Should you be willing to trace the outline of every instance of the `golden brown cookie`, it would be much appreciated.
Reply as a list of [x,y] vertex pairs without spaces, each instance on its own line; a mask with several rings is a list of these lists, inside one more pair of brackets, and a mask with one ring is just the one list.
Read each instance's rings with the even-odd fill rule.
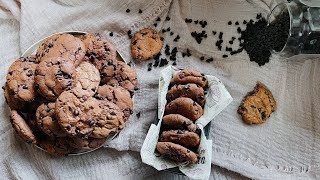
[[207,79],[205,75],[199,72],[191,70],[183,70],[178,73],[171,79],[170,86],[172,86],[175,84],[184,84],[193,83],[198,85],[201,87],[206,87],[208,83]]
[[36,97],[37,93],[34,87],[34,73],[37,65],[35,62],[35,56],[30,56],[26,57],[21,57],[14,62],[10,66],[6,77],[7,89],[10,94],[12,94],[12,98],[19,100],[17,101],[29,102],[33,101]]
[[35,136],[33,132],[27,123],[24,118],[20,113],[15,110],[12,110],[10,116],[11,123],[13,128],[14,128],[16,132],[24,141],[28,143],[33,143],[34,145],[37,141]]
[[180,145],[170,142],[158,142],[156,146],[157,151],[162,155],[171,159],[177,162],[181,163],[185,162],[196,163],[198,159],[198,155],[190,150]]
[[127,120],[132,113],[133,103],[129,91],[128,91],[120,86],[115,86],[115,87],[108,85],[102,85],[104,86],[99,86],[99,87],[95,96],[98,99],[106,99],[116,104],[124,114],[124,116],[127,118],[124,120]]
[[248,93],[248,94],[245,98],[240,105],[238,109],[238,113],[242,116],[243,121],[248,124],[261,124],[263,123],[270,117],[271,113],[275,111],[277,106],[276,107],[276,102],[272,94],[265,86],[260,83],[258,83],[255,88],[254,91]]
[[195,124],[189,119],[179,114],[167,114],[169,115],[165,115],[162,120],[162,128],[168,130],[168,129],[172,129],[174,130],[176,129],[187,130],[191,132],[196,132],[197,128]]
[[52,102],[48,103],[44,103],[38,107],[37,111],[36,112],[36,116],[37,126],[45,133],[49,136],[54,137],[62,137],[66,136],[66,134],[60,127],[57,121],[56,115],[55,112],[55,102]]
[[76,69],[76,77],[77,83],[76,81],[75,87],[77,87],[87,91],[90,95],[94,95],[96,92],[100,82],[100,75],[98,70],[95,66],[88,62],[82,62]]
[[83,59],[85,55],[85,48],[84,43],[78,38],[70,34],[64,33],[63,34],[59,34],[51,36],[44,41],[39,47],[36,53],[36,57],[38,62],[40,62],[45,59],[50,58],[54,58],[59,57],[73,61],[75,66],[79,65]]
[[145,28],[136,33],[135,34],[131,40],[131,52],[133,59],[142,60],[144,61],[147,60],[155,55],[159,53],[163,45],[163,42],[160,36],[156,30]]
[[165,114],[179,114],[193,121],[194,122],[198,119],[203,115],[203,110],[201,106],[196,102],[189,98],[181,97],[172,101],[168,104],[166,105],[165,110]]
[[116,70],[117,64],[116,56],[117,54],[116,49],[112,43],[111,43],[105,38],[98,33],[89,33],[80,37],[85,45],[86,50],[85,61],[87,61],[93,64],[99,70],[101,77],[102,82],[106,82],[110,80],[114,75]]
[[171,130],[169,131],[163,131],[160,136],[159,139],[160,142],[171,142],[182,145],[183,146],[187,148],[194,148],[198,147],[200,143],[200,139],[199,135],[193,132],[191,132],[183,130]]
[[205,103],[205,96],[203,88],[195,84],[191,83],[189,84],[179,85],[177,84],[172,87],[171,88],[167,93],[167,94],[166,98],[168,102],[170,102],[175,99],[179,97],[186,97],[190,98],[195,101],[200,105],[203,107]]
[[57,99],[57,98],[63,91],[68,90],[74,87],[76,82],[76,69],[73,62],[67,59],[59,58],[47,58],[43,60],[42,60],[36,68],[35,73],[35,86],[40,94],[47,99],[53,101]]

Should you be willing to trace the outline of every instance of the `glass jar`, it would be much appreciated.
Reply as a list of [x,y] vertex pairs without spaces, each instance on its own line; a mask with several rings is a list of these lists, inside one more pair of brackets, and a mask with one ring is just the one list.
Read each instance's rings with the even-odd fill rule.
[[[273,49],[273,52],[284,56],[289,57],[300,54],[320,54],[320,0],[313,1],[311,0],[298,0],[290,2],[278,4],[271,12],[268,18],[268,25],[278,24],[274,22],[284,21],[284,22],[288,21],[289,24],[287,29],[283,30],[286,32],[283,43],[281,43],[278,47]],[[279,38],[279,42],[284,39]]]

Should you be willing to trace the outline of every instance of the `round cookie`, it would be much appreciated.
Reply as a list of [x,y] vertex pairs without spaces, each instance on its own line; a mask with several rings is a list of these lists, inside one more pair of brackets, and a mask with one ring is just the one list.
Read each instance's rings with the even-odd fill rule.
[[172,130],[168,131],[163,131],[160,136],[159,139],[160,142],[171,142],[182,145],[183,146],[189,148],[194,148],[198,147],[200,143],[200,139],[199,135],[193,132],[178,130]]
[[84,139],[76,137],[72,137],[74,138],[71,138],[70,142],[69,142],[71,146],[77,149],[88,150],[92,150],[100,147],[106,142],[107,138],[93,138],[89,137],[88,139]]
[[170,85],[172,86],[175,84],[184,84],[193,83],[198,85],[201,87],[206,87],[208,83],[208,81],[205,75],[199,72],[191,70],[182,70],[174,76],[171,80]]
[[14,62],[13,62],[9,68],[6,78],[7,89],[10,94],[12,94],[14,99],[18,99],[20,101],[29,102],[34,100],[37,94],[37,93],[34,87],[34,73],[37,65],[35,62],[35,57],[33,56],[30,56],[26,57],[21,57]]
[[124,126],[123,114],[117,106],[111,102],[104,100],[98,100],[95,98],[90,96],[87,91],[77,88],[67,91],[63,92],[59,97],[56,102],[56,115],[59,123],[62,128],[68,135],[73,137],[75,136],[83,138],[93,137],[96,138],[104,138],[109,137],[117,133],[120,128],[121,130]]
[[124,114],[125,118],[126,121],[132,113],[133,103],[129,92],[125,89],[119,86],[113,87],[109,85],[102,85],[104,86],[99,86],[99,87],[95,96],[98,99],[106,99],[116,104]]
[[98,33],[89,33],[87,34],[82,36],[81,38],[84,44],[86,49],[85,60],[90,62],[99,70],[101,77],[101,81],[105,82],[109,81],[114,75],[116,68],[117,64],[116,55],[117,55],[115,47],[105,38]]
[[153,30],[154,29],[145,28],[136,33],[135,34],[131,40],[131,52],[133,59],[142,60],[144,61],[149,59],[155,55],[159,53],[162,48],[163,44],[163,42],[160,36],[157,31]]
[[238,113],[242,116],[243,121],[248,124],[261,124],[265,122],[270,116],[270,114],[264,105],[262,100],[258,97],[249,95],[251,96],[247,96],[245,99],[241,104],[238,109]]
[[79,65],[83,59],[85,55],[85,46],[83,42],[78,38],[73,36],[73,35],[65,33],[61,34],[58,34],[51,36],[44,41],[39,47],[36,53],[36,57],[38,62],[40,62],[48,58],[54,58],[59,57],[73,61],[75,66]]
[[53,102],[49,102],[51,103],[44,103],[38,107],[37,111],[36,112],[36,118],[37,126],[45,133],[49,136],[52,137],[62,137],[66,136],[65,132],[61,129],[57,121],[57,119],[55,113],[55,103]]
[[175,99],[179,97],[186,97],[190,98],[195,101],[203,107],[205,103],[205,96],[204,91],[202,87],[196,85],[196,84],[191,83],[189,84],[179,85],[177,84],[172,87],[171,88],[167,93],[166,98],[168,102],[170,102]]
[[76,69],[72,61],[66,59],[58,58],[45,58],[47,59],[41,61],[37,67],[35,73],[36,74],[35,79],[35,85],[41,95],[47,99],[53,101],[57,99],[57,98],[63,91],[71,89],[75,85],[76,79]]
[[46,137],[39,142],[38,145],[42,148],[48,153],[54,156],[66,156],[71,153],[75,151],[76,149],[70,145],[70,138],[66,137],[58,137],[56,138]]
[[124,62],[118,61],[117,63],[117,67],[115,75],[111,80],[107,82],[108,85],[115,86],[120,86],[128,90],[132,96],[137,85],[137,75],[135,70]]
[[197,128],[195,124],[189,119],[179,114],[167,114],[169,115],[165,115],[162,120],[162,128],[167,130],[170,129],[178,129],[187,130],[191,132],[196,132]]
[[180,145],[170,142],[158,142],[156,146],[157,151],[162,155],[171,159],[175,161],[180,163],[187,162],[196,163],[198,159],[198,155],[190,150]]
[[203,115],[203,110],[201,106],[190,98],[181,97],[172,101],[168,104],[166,105],[165,110],[165,114],[179,114],[193,121],[194,122],[198,119]]
[[10,119],[12,126],[15,130],[18,135],[26,142],[35,144],[37,141],[35,136],[33,132],[30,128],[29,126],[24,119],[21,114],[19,114],[16,110],[12,110],[10,115]]
[[88,62],[82,62],[76,69],[76,77],[77,81],[75,85],[75,87],[80,88],[87,91],[90,95],[94,95],[96,92],[100,82],[100,75],[98,69],[94,66]]

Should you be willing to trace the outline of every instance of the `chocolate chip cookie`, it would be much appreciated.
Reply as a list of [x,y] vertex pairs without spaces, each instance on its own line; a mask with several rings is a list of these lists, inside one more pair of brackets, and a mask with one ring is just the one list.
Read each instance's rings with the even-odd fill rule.
[[160,136],[159,139],[160,142],[171,142],[182,145],[183,146],[189,148],[194,148],[198,147],[200,143],[200,139],[199,135],[193,132],[191,132],[183,130],[171,130],[169,131],[163,131]]
[[6,82],[4,87],[3,85],[4,90],[4,94],[5,100],[8,105],[11,108],[9,109],[15,110],[19,110],[24,111],[25,103],[27,102],[18,99],[14,97],[15,94],[14,93],[9,91],[9,88]]
[[88,62],[82,62],[76,69],[76,77],[77,81],[75,87],[77,87],[87,91],[90,95],[94,95],[96,92],[100,82],[100,77],[99,70],[93,65]]
[[95,96],[98,99],[106,99],[116,104],[124,114],[125,118],[126,121],[132,113],[133,103],[129,92],[125,89],[119,86],[114,87],[109,85],[108,85],[99,86],[99,87]]
[[172,101],[168,104],[166,105],[165,110],[165,114],[179,114],[193,121],[194,122],[198,119],[203,115],[203,110],[201,106],[196,102],[189,98],[181,97]]
[[201,87],[206,87],[208,83],[207,79],[205,75],[199,72],[191,70],[182,70],[174,76],[171,80],[170,85],[172,86],[175,84],[183,84],[193,83],[198,85]]
[[75,66],[79,65],[83,59],[85,55],[85,46],[83,42],[78,38],[70,34],[65,33],[63,34],[59,34],[51,36],[44,41],[39,47],[36,53],[36,57],[38,62],[40,62],[48,58],[54,58],[59,57],[73,61]]
[[11,110],[10,118],[12,126],[15,130],[18,135],[26,142],[35,144],[37,141],[35,136],[33,132],[28,125],[24,119],[24,118],[20,113],[15,110]]
[[115,75],[111,80],[107,82],[108,85],[115,86],[120,86],[126,89],[130,92],[130,93],[132,96],[137,85],[137,75],[135,70],[125,63],[120,61],[117,62],[117,67]]
[[64,131],[70,136],[76,136],[85,139],[89,137],[100,138],[104,138],[109,137],[117,133],[120,128],[121,130],[124,126],[123,114],[117,106],[111,102],[104,100],[98,100],[95,98],[90,96],[87,91],[77,88],[71,89],[73,90],[63,92],[59,97],[56,102],[56,114],[58,122]]
[[198,155],[190,150],[180,145],[170,142],[158,142],[156,146],[157,151],[162,155],[171,159],[175,161],[180,163],[187,162],[196,163],[198,159]]
[[26,57],[21,57],[14,62],[13,63],[9,68],[6,78],[6,82],[7,86],[6,90],[11,94],[13,99],[17,99],[18,101],[29,102],[33,101],[36,97],[37,93],[34,87],[34,73],[37,65],[35,62],[35,56],[30,56]]
[[54,156],[66,156],[71,153],[75,151],[76,149],[70,145],[70,141],[71,141],[69,137],[60,137],[54,138],[48,137],[43,139],[37,144],[42,148],[48,153]]
[[85,60],[91,62],[99,71],[101,76],[102,82],[106,82],[110,80],[113,77],[116,70],[117,63],[116,56],[117,55],[115,47],[105,38],[98,33],[88,33],[90,34],[83,35],[81,38],[83,42],[85,45],[86,51]]
[[162,128],[166,130],[171,129],[175,130],[176,129],[187,130],[191,132],[196,132],[197,128],[195,124],[190,119],[186,118],[183,116],[179,114],[167,114],[169,115],[165,115],[162,120]]
[[57,98],[63,91],[71,89],[75,85],[76,79],[76,70],[75,66],[73,62],[69,60],[61,58],[46,58],[40,62],[35,71],[35,86],[40,94],[47,99],[53,101],[57,99]]
[[276,109],[276,102],[272,94],[263,84],[259,83],[255,87],[254,91],[248,93],[248,94],[245,98],[240,105],[238,109],[238,113],[242,116],[242,119],[245,123],[250,124],[261,124],[265,122]]
[[190,98],[195,101],[203,107],[205,103],[205,96],[203,88],[195,84],[191,83],[189,84],[179,85],[177,84],[172,87],[171,88],[167,93],[167,94],[166,98],[168,102],[170,102],[175,99],[179,97],[186,97]]
[[45,133],[49,136],[54,137],[62,137],[66,136],[66,134],[60,127],[57,121],[57,119],[55,113],[55,102],[52,102],[48,103],[44,103],[38,107],[37,111],[36,112],[36,119],[38,127]]
[[147,60],[155,55],[159,53],[163,45],[163,43],[162,39],[156,30],[145,28],[136,33],[135,34],[131,40],[131,53],[133,58],[139,60],[143,60],[143,61]]
[[90,137],[86,139],[79,138],[77,137],[73,137],[72,139],[71,137],[69,144],[73,147],[77,149],[88,150],[90,150],[95,149],[100,147],[106,142],[107,138],[90,138]]

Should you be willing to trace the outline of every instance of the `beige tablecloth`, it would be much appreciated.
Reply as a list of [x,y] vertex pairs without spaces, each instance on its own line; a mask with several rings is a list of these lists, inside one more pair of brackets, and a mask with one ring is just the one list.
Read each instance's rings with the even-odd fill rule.
[[[234,36],[238,37],[236,26],[227,26],[229,20],[242,22],[254,18],[259,11],[265,16],[275,4],[274,0],[169,0],[104,1],[92,0],[23,0],[19,1],[7,0],[0,0],[0,71],[1,75],[0,84],[4,84],[6,72],[11,63],[31,45],[43,37],[57,32],[75,30],[91,32],[100,32],[113,42],[126,61],[131,61],[127,32],[130,28],[134,32],[144,27],[152,27],[157,17],[161,17],[156,30],[169,27],[172,31],[179,34],[181,39],[176,43],[168,33],[162,34],[166,44],[177,47],[180,52],[184,52],[187,48],[191,50],[193,56],[183,58],[179,52],[177,59],[178,67],[197,70],[219,77],[235,100],[213,121],[210,134],[213,141],[212,168],[211,178],[240,178],[241,176],[228,171],[234,171],[250,178],[265,179],[295,179],[319,177],[320,150],[320,85],[319,81],[320,69],[319,60],[299,57],[289,61],[274,55],[269,63],[262,67],[250,61],[246,52],[224,59],[221,52],[214,46],[217,36],[212,36],[211,31],[223,31],[225,40]],[[184,178],[166,173],[159,173],[150,167],[141,163],[139,152],[148,129],[155,115],[157,102],[158,73],[163,68],[156,68],[148,73],[146,63],[135,63],[140,83],[135,98],[134,112],[125,128],[116,139],[107,145],[108,147],[89,154],[59,159],[51,157],[37,149],[20,141],[12,129],[8,117],[8,109],[1,95],[0,100],[1,121],[0,125],[1,139],[0,158],[1,164],[0,169],[1,179],[64,179],[69,178],[90,179],[151,179],[156,178],[163,179]],[[257,126],[248,126],[243,123],[236,110],[243,96],[254,87],[256,81],[261,81],[271,89],[278,103],[278,109],[265,124]],[[184,23],[185,18],[204,20],[208,21],[207,31],[208,37],[199,46],[190,34],[193,30],[202,31],[201,27]],[[215,58],[211,64],[199,60],[202,55]],[[171,16],[171,21],[164,21],[166,16]],[[113,38],[108,36],[109,32],[114,32]],[[141,117],[134,116],[141,111]],[[143,10],[143,14],[138,14],[139,9]],[[124,12],[130,7],[130,13]],[[217,165],[227,169],[218,168]]]

